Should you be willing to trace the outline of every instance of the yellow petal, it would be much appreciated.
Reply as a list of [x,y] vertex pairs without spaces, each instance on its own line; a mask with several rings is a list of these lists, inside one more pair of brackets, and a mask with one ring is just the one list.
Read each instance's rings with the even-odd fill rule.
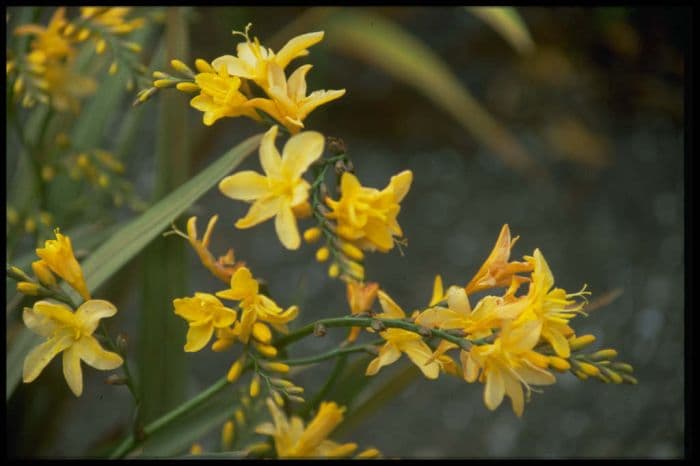
[[264,423],[259,425],[255,428],[255,432],[262,435],[274,436],[277,434],[277,430],[272,423],[266,422]]
[[84,335],[81,339],[76,342],[73,347],[79,356],[81,360],[85,361],[88,365],[100,370],[111,370],[120,367],[124,362],[121,356],[116,353],[104,350],[96,339],[92,336]]
[[308,53],[306,49],[319,42],[323,39],[324,34],[323,30],[318,32],[307,33],[293,38],[284,45],[275,56],[275,62],[283,69],[295,58],[306,55]]
[[486,376],[486,382],[484,392],[484,402],[488,409],[495,410],[502,402],[505,392],[505,384],[500,370],[496,368],[488,372]]
[[476,363],[474,359],[469,352],[462,350],[460,353],[460,361],[462,365],[463,371],[463,379],[469,383],[473,383],[477,379],[479,372],[479,367]]
[[259,290],[259,284],[253,277],[251,271],[246,267],[240,267],[233,275],[230,282],[231,292],[230,298],[234,300],[240,300],[257,295]]
[[440,275],[436,275],[434,282],[433,291],[429,306],[430,307],[434,306],[440,302],[443,298],[444,294],[443,289],[443,285],[442,280]]
[[465,317],[469,315],[471,311],[470,304],[466,293],[464,289],[460,287],[452,286],[447,290],[447,297],[448,305],[449,309],[454,311]]
[[100,319],[110,317],[117,313],[116,307],[111,303],[105,300],[91,300],[82,304],[75,313],[76,319],[81,323],[83,330],[89,334],[93,333],[99,324]]
[[64,334],[62,334],[52,338],[32,349],[25,358],[23,368],[23,383],[29,383],[36,379],[53,358],[59,353],[72,345],[74,341],[72,337]]
[[251,207],[247,213],[246,216],[238,220],[235,224],[236,227],[240,229],[244,229],[252,227],[273,217],[279,212],[281,199],[278,197],[269,196],[264,198],[258,199]]
[[393,238],[391,233],[385,223],[373,219],[369,219],[365,227],[365,232],[367,239],[373,243],[381,252],[386,252],[393,248]]
[[299,248],[301,243],[301,238],[299,233],[295,216],[290,206],[288,204],[280,208],[275,220],[275,227],[277,235],[281,242],[287,249],[294,250]]
[[240,323],[238,326],[239,334],[239,338],[241,342],[245,344],[248,342],[253,326],[257,319],[257,315],[255,311],[250,309],[244,309],[242,314]]
[[282,172],[286,178],[296,179],[300,177],[308,168],[312,163],[320,157],[323,151],[325,141],[322,134],[314,131],[306,131],[295,135],[290,138],[283,148],[282,165]]
[[394,302],[390,296],[383,291],[379,289],[378,294],[379,301],[384,313],[378,315],[378,317],[387,318],[402,318],[406,317],[404,311]]
[[66,350],[63,354],[63,373],[67,383],[72,392],[77,396],[81,396],[83,388],[83,383],[82,372],[79,353],[75,345]]
[[299,108],[298,112],[301,118],[305,118],[309,114],[316,108],[324,104],[341,97],[345,94],[345,88],[340,90],[327,90],[329,91],[322,90],[314,92],[304,99]]
[[225,195],[233,199],[247,201],[251,201],[259,198],[265,195],[269,191],[267,178],[253,171],[243,171],[234,174],[223,179],[219,184],[219,190]]
[[23,313],[23,321],[28,328],[39,335],[49,338],[58,327],[56,322],[41,314],[37,313],[32,308],[24,308]]
[[526,367],[514,369],[518,374],[527,384],[538,385],[550,385],[556,382],[556,378],[549,372],[526,362]]
[[33,311],[38,316],[43,316],[51,321],[56,327],[70,327],[77,326],[78,322],[70,307],[61,303],[55,303],[47,301],[39,301],[34,304]]
[[249,66],[242,60],[236,57],[229,55],[224,55],[213,60],[211,65],[216,71],[220,70],[221,66],[224,66],[229,75],[236,76],[247,79],[252,79],[256,76],[249,71]]
[[426,378],[433,379],[437,379],[440,371],[440,367],[438,363],[432,359],[433,352],[423,340],[404,343],[400,349],[407,354],[407,355],[415,365],[419,368]]
[[367,368],[366,373],[367,376],[375,375],[381,368],[394,362],[401,357],[401,353],[396,346],[390,343],[386,343],[380,350],[379,355],[371,361]]
[[543,330],[542,333],[542,337],[548,341],[558,356],[562,358],[569,358],[570,354],[570,349],[568,340],[564,336],[561,332],[557,331]]
[[261,141],[259,152],[261,164],[266,175],[270,177],[276,177],[280,176],[282,161],[281,157],[275,145],[275,141],[278,133],[278,128],[275,124],[265,133]]
[[187,341],[184,347],[184,351],[189,352],[195,352],[200,350],[205,347],[210,340],[213,334],[214,328],[210,321],[203,322],[205,323],[190,324],[187,336]]
[[413,176],[411,170],[406,170],[392,177],[390,181],[389,186],[393,189],[395,202],[401,202],[409,190],[411,185]]
[[305,77],[307,73],[313,66],[307,64],[296,69],[289,78],[287,83],[289,96],[295,101],[298,102],[302,100],[306,95],[307,86]]
[[524,400],[522,387],[519,381],[514,377],[510,376],[506,376],[504,381],[506,394],[510,397],[511,401],[512,408],[515,414],[519,417],[521,417],[523,412],[524,406]]

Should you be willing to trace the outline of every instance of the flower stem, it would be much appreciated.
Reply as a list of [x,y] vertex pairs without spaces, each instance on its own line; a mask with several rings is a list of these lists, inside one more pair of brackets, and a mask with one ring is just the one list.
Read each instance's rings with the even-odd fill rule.
[[371,343],[342,348],[338,348],[328,352],[305,358],[291,359],[278,361],[291,366],[305,365],[312,364],[356,352],[370,352],[377,345],[383,343],[383,340],[379,340]]

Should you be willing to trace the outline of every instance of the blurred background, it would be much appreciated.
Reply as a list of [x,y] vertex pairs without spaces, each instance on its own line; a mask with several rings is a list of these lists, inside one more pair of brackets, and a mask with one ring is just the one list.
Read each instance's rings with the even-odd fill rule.
[[[409,247],[367,257],[367,278],[378,282],[407,312],[429,302],[434,275],[441,274],[446,284],[466,284],[488,255],[504,222],[520,238],[512,253],[516,258],[541,248],[560,287],[573,292],[588,284],[594,302],[598,297],[611,302],[574,321],[577,333],[595,333],[598,348],[613,347],[635,368],[638,385],[611,385],[557,373],[558,383],[534,394],[519,420],[506,401],[493,413],[482,404],[483,386],[441,376],[436,382],[417,377],[406,358],[382,370],[364,391],[347,399],[351,408],[362,407],[333,438],[378,448],[388,457],[642,457],[673,458],[683,456],[684,434],[684,215],[684,70],[690,35],[688,8],[517,8],[519,16],[498,19],[466,8],[283,8],[239,7],[188,9],[189,56],[178,56],[186,62],[232,53],[238,40],[229,33],[253,22],[252,34],[275,51],[296,34],[325,29],[326,39],[291,66],[313,62],[308,89],[346,89],[346,96],[315,111],[305,122],[307,127],[344,140],[362,184],[383,189],[391,175],[410,168],[415,180],[398,216]],[[18,387],[7,403],[8,445],[10,455],[70,457],[96,453],[130,428],[130,399],[125,389],[103,384],[104,374],[87,368],[85,394],[77,401],[63,382],[59,364],[53,363],[36,383]],[[227,199],[214,188],[187,212],[199,216],[200,230],[210,215],[220,215],[211,250],[222,255],[229,246],[258,276],[267,280],[272,294],[281,305],[299,304],[302,312],[295,325],[348,312],[343,284],[327,279],[325,267],[315,263],[313,246],[287,253],[278,242],[271,221],[248,231],[231,227],[247,206]],[[173,316],[173,328],[182,340],[169,343],[147,338],[139,326],[143,315],[154,311],[140,301],[144,280],[168,267],[166,263],[149,268],[140,255],[102,289],[100,297],[114,300],[120,310],[109,326],[126,329],[134,359],[144,347],[164,349],[161,357],[181,370],[182,381],[163,380],[163,398],[188,399],[225,373],[232,359],[230,354],[182,353],[186,325]],[[241,119],[222,119],[210,128],[201,125],[201,114],[188,106],[188,96],[179,94],[174,108],[187,114],[191,161],[187,170],[194,174],[261,127]],[[160,104],[148,102],[127,160],[127,172],[141,196],[151,200],[157,166],[153,156]],[[221,283],[210,277],[189,249],[182,258],[189,266],[181,294],[157,296],[168,315],[174,297],[221,289]],[[289,356],[299,357],[330,348],[346,336],[345,330],[333,329],[323,338],[308,338],[292,347]],[[328,362],[300,372],[295,380],[309,391],[323,383],[333,364]],[[197,440],[214,450],[222,422],[201,427]],[[259,169],[257,153],[245,160],[240,169]],[[115,123],[130,110],[131,94],[114,117]],[[164,136],[177,143],[183,135],[175,131]],[[156,242],[183,243],[171,235]],[[16,321],[8,320],[8,342]],[[182,451],[194,441],[183,437]]]

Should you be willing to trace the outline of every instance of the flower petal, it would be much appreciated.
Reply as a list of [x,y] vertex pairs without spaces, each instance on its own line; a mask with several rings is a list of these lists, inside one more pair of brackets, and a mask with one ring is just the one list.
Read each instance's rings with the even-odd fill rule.
[[221,66],[225,67],[229,75],[236,76],[247,79],[254,79],[254,74],[250,73],[248,64],[239,58],[229,55],[225,55],[212,60],[211,66],[218,72]]
[[396,346],[391,343],[386,343],[379,351],[379,355],[371,361],[366,370],[366,375],[375,375],[381,368],[394,362],[401,357],[401,353]]
[[190,324],[187,336],[187,341],[184,347],[184,351],[189,352],[195,352],[200,350],[205,347],[210,340],[213,334],[214,328],[210,320],[205,322],[194,324]]
[[74,344],[63,353],[63,373],[67,383],[72,392],[77,396],[81,396],[83,389],[83,383],[82,372],[79,353],[77,348]]
[[288,203],[280,208],[275,220],[275,227],[278,237],[282,243],[287,249],[294,250],[299,248],[301,243],[300,235],[298,229],[296,219],[292,210]]
[[225,195],[233,199],[247,201],[255,200],[265,195],[269,191],[267,178],[257,172],[249,171],[242,171],[226,177],[219,183],[219,190]]
[[29,383],[36,379],[53,358],[59,353],[72,345],[74,341],[73,337],[62,333],[33,348],[25,358],[23,368],[23,383]]
[[295,135],[288,140],[283,149],[282,164],[282,172],[286,178],[297,179],[306,171],[311,164],[321,156],[324,148],[325,139],[321,133],[313,131],[306,131]]
[[275,62],[283,69],[295,58],[307,55],[309,53],[306,49],[319,42],[323,39],[324,32],[322,31],[303,34],[295,37],[288,41],[279,51],[275,57]]
[[443,287],[443,283],[440,275],[436,275],[434,282],[433,291],[431,299],[429,305],[429,307],[435,306],[437,304],[443,299],[444,295]]
[[58,327],[55,321],[51,320],[46,316],[36,312],[31,308],[24,308],[22,316],[25,325],[36,334],[49,338]]
[[85,361],[90,366],[100,370],[111,370],[120,367],[124,362],[121,356],[114,352],[106,351],[93,336],[84,335],[74,346],[81,360]]
[[260,161],[264,171],[268,177],[276,177],[280,176],[282,161],[281,157],[275,145],[275,141],[278,133],[278,126],[274,125],[265,133],[261,141],[259,151],[260,157]]
[[296,69],[289,78],[287,83],[289,96],[295,101],[298,102],[306,96],[307,85],[305,76],[312,67],[313,66],[307,64]]
[[394,193],[394,199],[396,203],[401,202],[409,190],[412,182],[413,175],[410,170],[405,170],[400,173],[396,175],[392,176],[389,185],[392,189]]
[[440,367],[438,363],[432,359],[433,354],[431,350],[425,342],[421,340],[405,342],[400,348],[422,372],[426,378],[433,379],[437,379],[440,371]]
[[450,310],[452,310],[465,317],[469,315],[471,311],[471,309],[468,297],[464,289],[460,287],[455,286],[451,286],[447,292],[447,296],[448,306]]
[[245,216],[236,222],[235,226],[240,229],[244,229],[252,227],[273,217],[279,212],[281,199],[275,196],[269,196],[257,200],[251,207]]
[[81,323],[83,330],[89,334],[93,333],[99,324],[100,319],[110,317],[117,313],[116,307],[108,301],[104,300],[89,300],[80,306],[75,313],[76,319]]
[[486,375],[486,382],[484,390],[484,402],[488,409],[495,410],[502,402],[505,392],[505,385],[501,371],[497,368],[492,368]]
[[510,397],[511,401],[512,408],[515,413],[518,417],[521,417],[523,412],[524,406],[524,400],[522,387],[519,381],[514,376],[506,375],[504,379],[505,387],[506,394]]
[[382,308],[384,312],[377,315],[377,317],[386,318],[402,318],[406,317],[405,313],[393,300],[390,296],[380,289],[377,294]]

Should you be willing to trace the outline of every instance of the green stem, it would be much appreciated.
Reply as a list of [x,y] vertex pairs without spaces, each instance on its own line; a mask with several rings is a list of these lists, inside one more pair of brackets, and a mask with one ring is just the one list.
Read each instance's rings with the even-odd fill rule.
[[[342,372],[346,365],[348,356],[346,352],[336,359],[335,363],[332,370],[323,386],[305,406],[301,413],[300,412],[302,418],[306,418],[308,414],[314,410],[326,396],[333,386]],[[364,351],[367,349],[363,348],[361,349]]]
[[295,366],[312,364],[334,358],[340,356],[344,356],[351,353],[360,352],[370,352],[377,345],[383,343],[383,340],[378,340],[371,343],[342,348],[338,348],[328,352],[313,356],[303,358],[284,360],[278,361],[291,366]]
[[[326,327],[370,327],[373,322],[379,322],[387,328],[398,328],[422,335],[426,328],[404,320],[366,317],[344,316],[345,317],[322,319],[314,322],[276,340],[273,345],[280,348],[286,346],[299,340],[312,333],[316,325],[322,324]],[[484,339],[471,341],[465,339],[437,329],[430,329],[430,335],[435,336],[453,343],[464,349],[468,349],[470,344],[482,344]]]

